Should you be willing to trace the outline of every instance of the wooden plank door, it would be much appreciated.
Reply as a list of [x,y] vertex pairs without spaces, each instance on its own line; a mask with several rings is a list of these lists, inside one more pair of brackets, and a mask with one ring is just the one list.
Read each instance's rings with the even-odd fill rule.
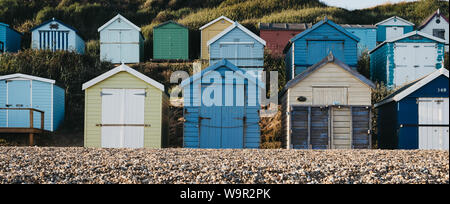
[[351,138],[352,130],[352,123],[351,125],[352,118],[351,114],[350,109],[349,107],[332,107],[332,136],[331,140],[332,144],[331,148],[334,149],[351,149],[352,147],[352,136]]
[[[125,89],[103,89],[101,93],[102,97],[102,120],[101,124],[104,125],[122,124],[126,121],[124,121],[125,108],[124,110],[125,96]],[[123,126],[101,126],[101,147],[106,148],[120,148],[124,146],[123,136],[124,132]]]
[[140,148],[144,147],[144,116],[145,90],[141,89],[102,89],[102,125],[101,129],[102,147],[109,148]]
[[[7,82],[7,92],[8,94],[6,106],[10,108],[31,108],[31,80],[13,80]],[[30,114],[28,110],[8,110],[7,113],[8,118],[7,123],[7,127],[15,127],[30,128]]]
[[146,93],[144,89],[126,89],[125,96],[125,102],[124,107],[125,105],[124,118],[125,124],[130,126],[124,126],[124,147],[129,148],[144,148],[144,128],[145,122],[144,118],[145,112],[145,103]]
[[371,138],[370,136],[371,118],[370,108],[360,107],[352,107],[352,141],[352,148],[355,149],[364,149],[371,148]]
[[310,107],[297,107],[293,106],[291,110],[291,122],[290,120],[291,128],[291,144],[294,149],[309,149],[309,134],[310,114]]
[[419,98],[418,102],[419,112],[419,149],[449,149],[449,134],[448,130],[449,122],[449,98]]
[[315,149],[328,149],[329,147],[329,133],[328,129],[329,125],[329,108],[312,107],[311,109],[310,136],[310,148]]

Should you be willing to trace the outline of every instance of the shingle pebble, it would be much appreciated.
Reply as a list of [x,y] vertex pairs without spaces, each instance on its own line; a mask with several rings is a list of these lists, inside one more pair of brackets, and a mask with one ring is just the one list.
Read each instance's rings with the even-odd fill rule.
[[208,183],[265,183],[269,184],[286,183],[346,183],[350,184],[363,183],[440,183],[449,184],[449,151],[404,150],[257,150],[166,149],[116,149],[82,148],[78,147],[68,148],[38,147],[0,147],[0,183],[156,183],[185,184]]

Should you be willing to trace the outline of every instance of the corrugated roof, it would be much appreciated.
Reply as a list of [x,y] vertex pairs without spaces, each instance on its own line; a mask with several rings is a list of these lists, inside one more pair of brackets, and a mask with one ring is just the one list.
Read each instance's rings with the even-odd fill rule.
[[259,23],[259,29],[262,30],[305,30],[313,26],[312,25],[311,23]]

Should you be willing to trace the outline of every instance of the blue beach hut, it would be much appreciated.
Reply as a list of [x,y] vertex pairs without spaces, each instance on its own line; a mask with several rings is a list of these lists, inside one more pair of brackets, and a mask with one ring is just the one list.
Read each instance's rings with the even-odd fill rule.
[[224,59],[183,81],[180,86],[183,88],[184,106],[184,147],[189,148],[259,148],[260,144],[260,129],[259,124],[260,118],[259,114],[260,108],[259,96],[261,84],[253,74],[248,74],[243,70],[234,65],[228,60]]
[[[47,131],[55,131],[60,126],[64,119],[65,103],[65,90],[56,85],[54,80],[34,76],[23,74],[12,74],[10,75],[0,76],[0,129],[5,128],[34,128],[41,129],[41,114],[43,114],[43,129]],[[29,111],[33,111],[33,127],[31,127],[30,119],[31,115]]]
[[20,50],[21,44],[21,39],[23,35],[23,34],[10,27],[8,24],[0,23],[0,53],[9,52],[16,52]]
[[78,53],[83,54],[85,50],[85,42],[83,38],[78,31],[74,28],[54,18],[31,29],[32,40],[31,45],[31,49],[45,49],[53,51],[62,50],[70,51],[74,51]]
[[378,135],[379,147],[385,149],[449,149],[449,72],[444,68],[442,68],[420,79],[410,83],[400,88],[396,91],[374,106],[378,111]]
[[356,36],[339,25],[326,18],[325,19],[317,23],[307,30],[297,35],[290,40],[284,51],[285,53],[286,74],[287,80],[291,80],[297,75],[301,73],[311,66],[325,58],[331,51],[335,57],[354,69],[356,69],[357,63],[357,56],[358,50],[357,46],[360,39]]

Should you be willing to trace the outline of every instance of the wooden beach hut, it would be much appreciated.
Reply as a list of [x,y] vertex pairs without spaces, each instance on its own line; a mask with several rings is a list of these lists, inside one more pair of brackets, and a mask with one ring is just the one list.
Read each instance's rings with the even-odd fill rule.
[[23,34],[10,27],[8,24],[5,24],[0,22],[0,54],[6,52],[17,52],[21,47],[21,41]]
[[201,59],[204,60],[209,60],[209,54],[207,42],[214,37],[233,24],[234,21],[224,16],[220,16],[220,17],[200,27],[201,35]]
[[84,147],[122,148],[160,148],[167,146],[168,122],[168,98],[164,90],[164,86],[156,81],[123,64],[83,84],[82,88],[85,92]]
[[174,60],[189,60],[189,29],[185,26],[180,24],[173,21],[168,21],[153,27],[153,59]]
[[378,134],[379,147],[385,149],[432,149],[449,150],[449,72],[444,68],[442,68],[420,79],[403,86],[380,102],[374,105],[378,112]]
[[330,53],[329,55],[288,82],[282,92],[281,98],[282,110],[282,130],[284,134],[283,146],[289,149],[364,149],[371,148],[371,94],[372,90],[375,86],[372,82],[354,70]]

